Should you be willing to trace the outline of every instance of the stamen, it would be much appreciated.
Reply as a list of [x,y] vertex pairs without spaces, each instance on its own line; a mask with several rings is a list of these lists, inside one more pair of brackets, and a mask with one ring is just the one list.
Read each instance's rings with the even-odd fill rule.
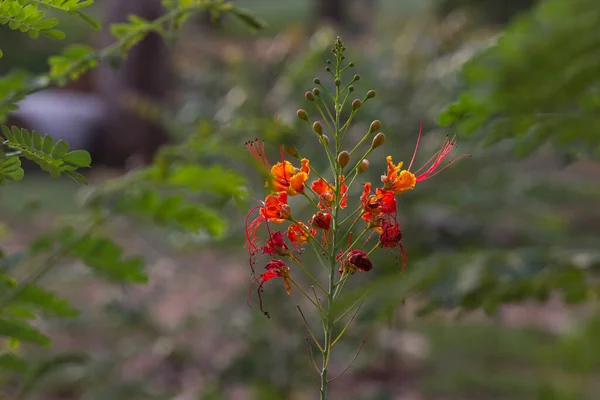
[[408,171],[410,171],[416,157],[420,141],[421,135],[422,137],[423,122],[421,119],[420,124],[420,129],[416,144],[414,153],[408,168]]

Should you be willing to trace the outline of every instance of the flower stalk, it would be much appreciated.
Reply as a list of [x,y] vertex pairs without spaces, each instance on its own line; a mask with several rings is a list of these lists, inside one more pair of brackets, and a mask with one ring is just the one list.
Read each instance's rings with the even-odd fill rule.
[[[356,272],[368,272],[375,266],[369,257],[379,249],[395,249],[404,268],[407,261],[400,224],[398,220],[396,197],[414,188],[416,184],[434,176],[450,164],[440,167],[457,143],[454,138],[445,140],[440,150],[415,173],[411,172],[420,140],[422,128],[417,139],[417,145],[408,169],[402,169],[403,163],[394,164],[390,155],[386,159],[387,171],[381,178],[382,184],[373,191],[371,182],[363,182],[362,194],[349,213],[345,211],[353,185],[359,176],[369,168],[367,157],[385,144],[385,135],[379,131],[381,124],[378,119],[372,122],[367,133],[347,152],[345,138],[352,121],[368,100],[375,97],[375,92],[370,89],[362,99],[348,100],[361,76],[355,75],[344,83],[344,73],[352,68],[354,64],[345,62],[344,45],[338,37],[333,48],[334,61],[328,60],[326,70],[332,77],[334,89],[330,89],[317,78],[313,82],[318,86],[304,95],[314,106],[329,131],[330,138],[324,134],[322,122],[312,121],[305,109],[298,110],[298,118],[306,122],[324,148],[330,167],[329,173],[320,173],[311,167],[309,159],[301,157],[295,147],[292,154],[296,164],[286,161],[282,149],[280,162],[271,165],[267,159],[264,146],[256,141],[247,143],[248,150],[267,174],[266,186],[271,192],[262,203],[251,210],[246,220],[246,244],[253,273],[256,258],[263,255],[275,256],[265,266],[266,271],[254,278],[253,283],[258,282],[258,294],[261,310],[266,316],[270,315],[263,309],[262,286],[269,281],[280,277],[288,294],[293,286],[318,312],[322,328],[322,336],[312,328],[303,310],[297,306],[308,333],[307,342],[310,360],[320,377],[319,400],[327,400],[329,384],[347,371],[358,356],[365,342],[362,342],[350,364],[334,378],[330,378],[332,350],[348,331],[356,317],[364,300],[364,295],[342,313],[337,313],[336,303],[341,299],[345,286]],[[288,197],[304,197],[315,213],[306,223],[297,217],[288,203]],[[304,247],[310,247],[323,268],[321,273],[304,261]],[[361,158],[352,157],[359,147],[371,138],[373,143]],[[310,283],[310,290],[305,289],[295,275],[303,273]],[[321,355],[320,367],[316,362],[313,352],[313,344]],[[341,328],[337,325],[352,311],[352,315]],[[342,121],[344,109],[350,109],[349,117]],[[259,233],[264,225],[267,237],[263,238]],[[286,231],[276,229],[287,225]],[[317,176],[309,183],[310,175]],[[323,277],[327,283],[320,283]]]

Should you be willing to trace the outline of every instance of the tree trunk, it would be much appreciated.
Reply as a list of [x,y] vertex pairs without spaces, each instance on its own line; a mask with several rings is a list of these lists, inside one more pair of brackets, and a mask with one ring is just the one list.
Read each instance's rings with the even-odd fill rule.
[[335,23],[340,25],[344,25],[345,19],[344,0],[317,0],[317,15],[320,20],[322,20]]
[[[97,129],[91,150],[95,164],[102,164],[115,167],[123,167],[134,158],[146,164],[150,162],[157,149],[168,141],[168,134],[165,129],[133,110],[130,102],[141,101],[161,106],[165,100],[170,86],[171,71],[169,50],[160,35],[152,33],[131,49],[127,57],[117,69],[104,63],[99,69],[95,81],[96,89],[108,106],[103,123]],[[146,19],[153,20],[165,13],[160,0],[127,1],[119,0],[107,0],[107,17],[105,22],[107,26],[112,23],[126,22],[129,15],[134,14]],[[102,39],[104,47],[116,40],[107,33]]]

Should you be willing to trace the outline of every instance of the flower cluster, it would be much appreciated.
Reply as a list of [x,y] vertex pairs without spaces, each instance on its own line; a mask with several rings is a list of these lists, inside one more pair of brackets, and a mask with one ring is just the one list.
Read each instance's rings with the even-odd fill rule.
[[[437,152],[419,169],[412,170],[423,131],[421,126],[412,158],[406,169],[401,161],[395,164],[391,155],[385,158],[385,169],[380,182],[371,182],[363,178],[371,165],[367,157],[386,142],[385,134],[380,132],[381,122],[376,120],[371,123],[367,132],[350,150],[344,150],[349,127],[355,115],[376,93],[370,89],[362,99],[354,99],[344,113],[348,98],[360,76],[355,74],[347,84],[342,84],[343,73],[353,67],[352,63],[344,64],[344,47],[339,37],[332,50],[336,61],[328,60],[326,70],[333,78],[333,87],[327,87],[316,77],[314,81],[316,87],[305,93],[305,99],[313,104],[322,119],[311,121],[307,112],[301,108],[297,113],[298,118],[307,124],[323,149],[323,159],[329,163],[330,170],[323,174],[315,170],[308,158],[301,157],[296,147],[282,146],[280,150],[281,160],[274,164],[269,163],[263,142],[256,140],[246,143],[246,147],[265,175],[266,197],[247,214],[245,235],[250,265],[254,277],[250,289],[249,300],[256,282],[261,311],[265,314],[261,292],[266,282],[279,277],[289,295],[293,286],[317,309],[323,326],[323,341],[317,340],[301,310],[302,315],[312,339],[322,356],[320,399],[326,400],[328,365],[332,348],[342,336],[354,317],[350,317],[344,328],[336,330],[335,325],[355,307],[358,313],[358,301],[340,316],[333,315],[336,311],[334,305],[339,298],[348,280],[357,272],[369,272],[375,267],[370,255],[378,249],[386,249],[396,252],[404,272],[407,260],[403,231],[398,216],[398,197],[414,189],[418,184],[435,176],[457,160],[444,163],[456,146],[456,139],[447,137]],[[327,280],[325,284],[320,284],[319,271],[303,261],[306,248],[312,248],[318,262],[326,272]],[[301,281],[295,279],[297,274],[302,274],[311,281],[311,290],[305,290]],[[313,211],[302,219],[303,209],[297,206],[297,200],[304,201]],[[268,257],[263,271],[255,274],[257,259],[264,256]],[[360,154],[361,145],[371,139],[371,146]],[[292,159],[286,160],[286,153]]]
[[[253,275],[258,256],[269,256],[264,272],[254,276],[253,283],[257,282],[261,310],[268,315],[263,309],[261,291],[266,282],[275,278],[281,278],[289,295],[291,286],[296,287],[320,309],[319,296],[308,296],[292,275],[296,270],[307,275],[327,297],[328,301],[334,301],[347,279],[357,271],[366,273],[374,268],[370,256],[377,249],[391,249],[397,252],[404,271],[407,261],[402,229],[399,219],[397,197],[415,189],[417,184],[435,176],[454,162],[443,164],[456,146],[456,139],[447,137],[437,152],[419,169],[412,171],[423,131],[421,124],[412,158],[406,169],[403,162],[394,163],[391,154],[385,158],[386,168],[379,184],[366,181],[359,183],[358,177],[369,169],[368,155],[385,143],[386,136],[380,131],[381,123],[377,120],[372,122],[367,133],[350,151],[342,150],[350,122],[361,107],[376,95],[372,89],[363,98],[351,101],[350,117],[341,123],[342,110],[348,97],[354,90],[353,84],[361,78],[356,74],[349,83],[343,86],[341,81],[342,73],[353,66],[351,62],[344,67],[343,45],[337,40],[333,50],[335,62],[328,61],[327,71],[333,76],[334,89],[330,91],[317,77],[314,81],[317,86],[305,94],[305,98],[314,104],[323,121],[311,121],[306,111],[301,109],[296,113],[299,119],[306,122],[323,148],[332,170],[324,174],[312,169],[310,159],[301,157],[296,148],[281,146],[279,161],[272,165],[266,154],[264,143],[257,139],[246,143],[247,149],[265,175],[265,186],[269,192],[263,201],[250,210],[246,219],[246,245]],[[315,276],[300,258],[304,253],[305,247],[312,247],[325,269],[330,271],[328,289],[319,284]],[[295,197],[308,202],[313,209],[312,217],[303,220],[297,219],[289,201]],[[371,137],[371,147],[362,156],[358,156],[359,147]],[[355,183],[362,185],[362,190],[354,191],[356,201],[352,202],[352,188]],[[337,283],[333,282],[333,271],[338,271],[341,275]],[[333,101],[333,111],[328,108],[327,101]],[[325,134],[325,125],[333,139]],[[284,159],[291,155],[292,161]]]
[[[266,263],[265,272],[254,278],[258,283],[259,299],[262,285],[273,278],[282,278],[289,295],[290,289],[290,269],[284,259],[300,264],[300,255],[306,245],[316,237],[318,232],[322,232],[322,238],[318,243],[319,250],[326,250],[333,245],[331,235],[335,212],[347,208],[349,187],[343,174],[338,175],[333,185],[319,175],[308,184],[311,171],[309,159],[301,158],[298,167],[286,160],[283,145],[281,149],[282,160],[271,166],[266,156],[263,142],[255,140],[246,143],[247,150],[266,172],[268,177],[264,185],[270,190],[264,201],[250,210],[246,220],[246,244],[253,273],[257,255],[279,256]],[[377,248],[398,249],[403,271],[407,261],[401,227],[397,213],[397,196],[415,188],[416,184],[436,175],[452,163],[442,164],[456,146],[456,138],[446,139],[439,150],[417,171],[411,172],[422,133],[422,124],[413,156],[408,169],[402,169],[403,163],[394,164],[391,155],[386,158],[387,169],[381,177],[381,186],[374,189],[372,182],[364,182],[360,200],[353,214],[356,218],[352,228],[360,218],[366,224],[358,238],[370,233],[363,246],[367,244],[374,234],[378,238],[374,246],[369,252],[356,248],[360,240],[350,241],[346,249],[340,251],[335,257],[341,274],[352,274],[357,271],[366,272],[374,267],[368,256]],[[311,202],[315,209],[314,215],[305,223],[294,218],[288,198],[300,195]],[[357,175],[365,171],[364,165],[367,160],[363,158],[352,171]],[[258,231],[263,224],[266,228],[266,237],[259,237]],[[283,229],[273,229],[285,222],[289,224]],[[379,120],[371,125],[380,126]],[[265,312],[260,298],[261,310]],[[352,231],[347,235],[352,239]],[[379,142],[383,136],[378,136]]]

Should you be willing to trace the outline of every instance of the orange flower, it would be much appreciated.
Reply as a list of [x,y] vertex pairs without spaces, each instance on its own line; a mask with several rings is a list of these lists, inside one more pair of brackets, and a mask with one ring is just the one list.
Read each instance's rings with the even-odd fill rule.
[[250,153],[272,178],[266,182],[265,186],[270,186],[274,192],[285,192],[291,196],[303,193],[306,181],[310,172],[309,160],[303,158],[301,161],[301,168],[297,169],[289,162],[284,159],[283,146],[281,150],[282,161],[271,166],[265,155],[264,147],[264,143],[257,140],[246,143],[246,147]]
[[445,169],[459,159],[469,155],[465,154],[458,157],[441,168],[439,167],[456,146],[456,137],[450,138],[446,137],[442,146],[421,168],[413,173],[410,171],[416,157],[422,132],[422,122],[415,150],[410,164],[407,170],[402,170],[403,162],[399,162],[398,164],[394,164],[391,156],[386,157],[387,165],[387,174],[382,176],[381,179],[384,184],[384,189],[392,191],[398,195],[414,188],[417,182],[423,181],[433,177]]
[[[336,187],[332,185],[321,179],[319,179],[312,182],[311,189],[319,195],[319,205],[322,209],[326,210],[330,210],[334,203],[335,199]],[[339,179],[340,182],[342,182],[340,189],[340,207],[345,208],[347,204],[347,194],[348,186],[344,183],[345,179],[343,175]]]
[[299,244],[301,245],[307,243],[309,239],[311,239],[316,233],[316,229],[309,229],[304,223],[300,222],[298,224],[294,224],[289,226],[287,230],[288,240],[289,238],[290,242],[296,245]]
[[368,182],[364,184],[364,189],[361,198],[363,209],[363,213],[362,217],[368,224],[376,224],[376,219],[379,217],[386,217],[391,215],[395,215],[397,210],[396,205],[396,199],[393,191],[381,189],[377,188],[375,194],[371,194],[371,183]]

